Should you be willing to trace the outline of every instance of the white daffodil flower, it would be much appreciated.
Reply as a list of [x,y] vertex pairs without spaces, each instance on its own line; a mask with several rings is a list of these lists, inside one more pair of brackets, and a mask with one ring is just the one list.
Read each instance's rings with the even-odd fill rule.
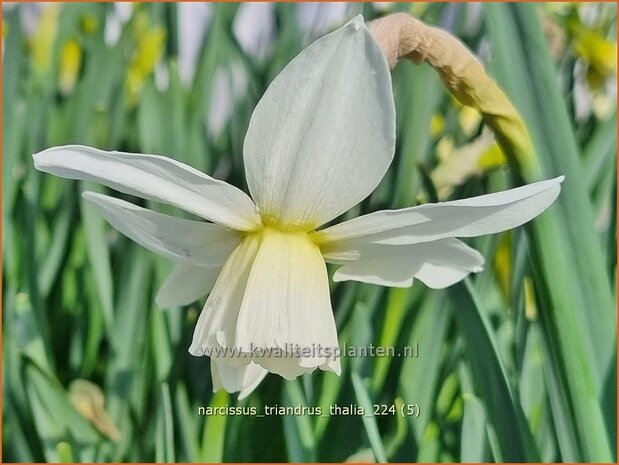
[[214,388],[248,395],[270,371],[290,379],[319,368],[340,374],[340,361],[334,351],[338,346],[325,262],[341,265],[335,274],[335,281],[353,280],[389,286],[410,286],[415,278],[434,288],[444,288],[483,268],[483,256],[455,238],[495,233],[526,223],[546,209],[559,194],[562,177],[501,192],[462,200],[372,213],[323,229],[318,229],[367,197],[377,186],[393,159],[395,142],[395,112],[389,69],[380,49],[359,16],[341,28],[317,41],[298,55],[271,83],[252,115],[244,144],[244,162],[251,198],[241,190],[172,159],[154,155],[107,152],[83,146],[54,147],[34,155],[35,168],[62,177],[98,182],[122,192],[176,206],[210,222],[174,218],[99,193],[84,193],[113,227],[143,246],[178,263],[156,297],[160,306],[183,305],[209,294],[198,321],[189,352],[195,355],[210,355]]

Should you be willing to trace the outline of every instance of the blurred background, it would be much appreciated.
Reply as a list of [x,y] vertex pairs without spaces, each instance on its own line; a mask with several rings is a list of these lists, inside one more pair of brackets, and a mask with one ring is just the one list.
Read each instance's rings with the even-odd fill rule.
[[[202,461],[591,461],[616,460],[616,4],[601,4],[284,3],[70,3],[2,3],[2,45],[3,461]],[[145,251],[109,227],[79,196],[79,191],[101,189],[35,172],[30,155],[47,147],[69,143],[170,156],[245,189],[241,147],[251,111],[271,80],[302,48],[361,12],[367,20],[396,11],[408,12],[459,37],[479,56],[522,114],[530,130],[546,177],[568,176],[556,209],[562,238],[544,237],[532,242],[522,229],[468,241],[486,256],[487,268],[463,285],[437,292],[417,282],[411,289],[391,289],[351,282],[332,284],[332,301],[342,345],[419,346],[419,357],[344,358],[342,377],[318,372],[289,382],[273,374],[244,402],[222,391],[213,395],[208,359],[191,357],[187,351],[201,304],[161,311],[153,299],[171,264]],[[393,71],[398,127],[396,159],[377,191],[345,217],[371,211],[476,195],[518,185],[518,175],[476,113],[460,105],[448,94],[431,68],[406,62]],[[304,416],[199,415],[197,407],[234,406],[321,406],[326,413],[333,404],[364,407],[370,415]],[[546,241],[564,241],[567,269],[559,269],[539,258]],[[547,296],[557,291],[566,296],[566,306],[558,309]],[[411,406],[418,406],[417,415],[399,415]],[[161,211],[183,215],[175,209],[148,204]]]

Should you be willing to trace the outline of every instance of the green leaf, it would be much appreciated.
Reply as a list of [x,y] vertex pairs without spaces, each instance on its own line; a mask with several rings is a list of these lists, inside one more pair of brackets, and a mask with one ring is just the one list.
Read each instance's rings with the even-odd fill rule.
[[444,293],[428,292],[419,309],[408,341],[409,347],[418,344],[420,349],[420,354],[418,358],[406,358],[402,365],[399,380],[399,389],[405,403],[416,403],[421,406],[418,418],[409,417],[410,424],[417,443],[421,445],[423,435],[430,421],[432,414],[432,407],[436,394],[442,361],[445,355],[444,346],[451,315],[444,301]]
[[[342,374],[337,377],[334,373],[326,372],[322,373],[318,400],[317,404],[323,413],[329,411],[330,406],[335,404],[339,396],[342,389],[346,367],[346,361],[344,357],[340,359],[342,366]],[[314,426],[314,436],[319,443],[331,419],[329,415],[324,414],[317,417]]]
[[59,214],[52,227],[52,241],[49,247],[45,259],[39,272],[40,291],[42,296],[45,297],[49,294],[53,284],[58,276],[58,272],[62,264],[63,259],[69,246],[69,239],[72,227],[74,226],[73,219],[76,204],[73,200],[74,190],[70,188],[65,194]]
[[480,303],[477,298],[472,284],[468,280],[449,289],[457,306],[454,310],[459,329],[465,340],[468,359],[479,397],[483,400],[488,420],[494,428],[501,451],[502,459],[509,462],[517,462],[538,461],[537,450],[518,400],[511,387],[497,347],[496,336]]
[[486,416],[483,404],[473,393],[463,393],[464,410],[462,426],[460,461],[464,463],[469,462],[474,462],[478,463],[487,461],[485,452],[486,448],[486,442],[485,438],[486,434]]
[[[85,200],[80,199],[81,214],[85,233],[88,255],[89,260],[94,277],[108,333],[114,339],[114,334],[112,330],[113,310],[113,293],[112,274],[109,255],[108,243],[106,239],[106,224],[94,207]],[[91,184],[85,184],[86,190],[97,191],[101,192],[101,188]]]
[[16,347],[22,354],[30,358],[42,370],[49,374],[53,373],[53,365],[49,358],[49,354],[46,348],[44,340],[40,332],[29,295],[24,293],[19,293],[14,298],[12,305],[12,309],[7,313],[6,322],[11,327]]
[[532,240],[533,266],[540,295],[541,318],[548,350],[561,355],[551,358],[562,387],[567,389],[583,459],[587,461],[612,461],[612,456],[599,400],[602,382],[609,370],[616,341],[616,312],[598,236],[594,229],[594,217],[586,183],[582,177],[583,169],[566,109],[557,84],[557,77],[535,6],[486,4],[486,21],[495,50],[497,76],[519,108],[531,132],[542,173],[565,174],[566,178],[559,200],[560,208],[554,207],[526,227]]
[[[203,431],[201,451],[199,461],[202,462],[212,462],[210,463],[222,462],[224,458],[223,455],[227,420],[225,415],[216,414],[211,416],[206,417]],[[229,396],[226,391],[220,390],[212,396],[210,407],[225,407],[229,401]]]
[[596,125],[595,130],[583,148],[582,159],[585,180],[589,192],[593,191],[600,179],[606,172],[610,161],[616,156],[617,150],[617,116],[616,112],[611,118]]
[[157,427],[157,436],[155,456],[157,462],[165,462],[170,463],[175,462],[174,429],[174,421],[169,386],[167,383],[161,383],[160,406],[158,410]]
[[370,396],[364,383],[357,373],[353,371],[351,377],[354,389],[358,407],[363,408],[364,412],[362,419],[368,439],[377,462],[387,462],[386,452],[378,428],[374,414],[374,408]]
[[38,434],[42,441],[47,462],[61,460],[57,447],[60,442],[68,442],[82,448],[96,444],[100,441],[100,437],[94,429],[72,406],[66,392],[58,382],[44,373],[33,364],[28,364],[26,368],[27,390]]
[[[557,76],[539,20],[536,5],[512,5],[486,4],[486,22],[495,51],[493,67],[499,80],[522,114],[532,137],[543,177],[549,177],[561,174],[567,176],[557,203],[561,206],[560,214],[557,208],[552,215],[557,217],[557,224],[553,230],[546,229],[543,235],[546,241],[562,241],[566,247],[552,253],[567,255],[571,265],[560,269],[572,269],[573,283],[562,286],[573,294],[574,303],[584,298],[580,307],[570,306],[568,311],[575,313],[589,331],[582,343],[585,347],[591,345],[596,354],[589,358],[598,371],[592,375],[599,379],[608,371],[613,349],[613,342],[616,338],[615,325],[607,323],[616,321],[614,302],[611,294],[600,242],[594,228],[595,219],[588,193],[586,182],[581,181],[584,170],[566,108],[557,83]],[[588,312],[581,312],[582,307],[590,308]],[[534,181],[525,174],[528,182]]]
[[115,272],[119,277],[118,282],[124,283],[119,289],[116,307],[118,311],[114,314],[113,326],[106,328],[107,338],[113,334],[115,343],[114,354],[107,365],[105,386],[108,409],[113,421],[123,434],[113,456],[117,462],[134,444],[134,425],[131,419],[131,415],[141,416],[150,411],[144,400],[147,394],[146,388],[151,386],[152,373],[154,369],[148,357],[146,333],[149,323],[148,305],[150,268],[146,253],[133,245],[126,250],[123,262]]
[[191,409],[188,395],[186,387],[183,382],[179,382],[176,386],[175,391],[175,409],[177,412],[178,425],[178,430],[181,437],[182,450],[185,452],[186,456],[182,459],[179,452],[179,460],[190,462],[196,462],[198,457],[199,444],[198,439],[198,429],[196,423],[196,418],[195,411]]
[[[312,426],[309,415],[286,415],[283,417],[284,425],[284,431],[289,458],[291,462],[313,462],[317,460],[316,449],[316,442]],[[294,407],[307,405],[299,379],[284,382],[284,399],[285,405]]]
[[396,179],[393,194],[392,208],[407,207],[413,205],[420,185],[419,173],[415,168],[417,164],[426,162],[430,155],[431,141],[431,120],[438,108],[442,94],[440,81],[432,69],[428,66],[412,66],[400,65],[394,72],[394,91],[397,108],[398,138],[400,146],[399,156],[396,160]]
[[[550,427],[550,409],[548,403],[548,389],[545,381],[544,370],[544,364],[547,363],[541,342],[541,337],[537,325],[530,325],[527,332],[519,382],[519,389],[523,410],[530,426],[543,461],[552,461],[556,455],[556,449],[553,439],[553,432]],[[570,458],[577,457],[577,450],[571,452]]]

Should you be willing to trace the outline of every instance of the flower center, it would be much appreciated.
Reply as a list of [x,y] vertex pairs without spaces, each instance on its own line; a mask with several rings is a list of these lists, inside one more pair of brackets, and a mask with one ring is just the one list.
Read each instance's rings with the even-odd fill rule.
[[277,226],[271,225],[265,225],[259,229],[251,232],[246,232],[246,238],[257,238],[261,243],[265,241],[277,241],[290,244],[299,243],[297,244],[306,243],[304,244],[311,243],[312,245],[319,246],[313,239],[311,233],[303,230],[295,230],[292,228],[286,227],[282,228],[279,224]]
[[274,229],[284,232],[295,233],[312,233],[316,225],[306,220],[305,221],[300,218],[292,221],[283,221],[275,215],[264,212],[260,212],[264,227],[268,227]]

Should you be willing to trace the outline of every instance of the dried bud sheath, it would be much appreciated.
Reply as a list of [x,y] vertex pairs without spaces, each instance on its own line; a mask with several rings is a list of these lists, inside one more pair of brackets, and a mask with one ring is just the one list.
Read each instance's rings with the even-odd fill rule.
[[369,29],[385,54],[390,68],[393,69],[400,59],[405,58],[415,63],[426,62],[435,69],[448,89],[462,104],[472,107],[481,113],[486,123],[492,130],[505,153],[516,162],[525,177],[530,181],[539,176],[538,165],[535,159],[530,136],[522,119],[503,91],[486,72],[482,64],[462,42],[445,30],[429,26],[406,14],[400,13],[387,16],[373,21],[368,24]]

